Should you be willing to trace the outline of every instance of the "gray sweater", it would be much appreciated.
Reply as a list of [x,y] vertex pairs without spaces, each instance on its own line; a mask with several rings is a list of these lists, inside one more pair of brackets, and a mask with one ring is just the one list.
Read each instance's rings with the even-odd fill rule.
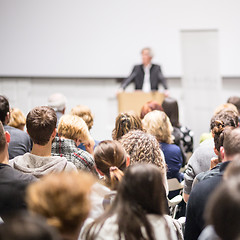
[[77,171],[77,169],[73,163],[69,162],[68,162],[66,158],[57,156],[43,157],[29,153],[24,154],[24,155],[16,157],[8,162],[14,168],[24,173],[32,174],[33,175],[38,178],[39,178],[50,173],[55,173],[65,171]]
[[184,175],[184,193],[189,194],[190,194],[192,187],[193,181],[196,176],[197,175],[202,172],[204,172],[210,169],[211,159],[212,158],[217,156],[214,152],[214,144],[213,137],[212,139],[208,139],[201,143],[195,151],[189,160],[187,166],[187,168]]

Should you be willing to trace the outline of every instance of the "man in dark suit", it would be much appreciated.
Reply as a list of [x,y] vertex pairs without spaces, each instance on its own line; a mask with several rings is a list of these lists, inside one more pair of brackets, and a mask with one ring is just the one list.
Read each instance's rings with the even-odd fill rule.
[[145,48],[141,51],[142,57],[142,63],[143,64],[134,66],[133,70],[129,77],[125,79],[121,85],[122,90],[126,90],[125,89],[130,83],[134,81],[135,85],[135,90],[141,90],[145,92],[156,91],[158,90],[159,83],[161,83],[163,86],[165,90],[165,94],[168,95],[168,91],[167,90],[168,88],[166,80],[163,75],[161,69],[160,65],[152,64],[151,61],[153,56],[152,52],[150,48]]

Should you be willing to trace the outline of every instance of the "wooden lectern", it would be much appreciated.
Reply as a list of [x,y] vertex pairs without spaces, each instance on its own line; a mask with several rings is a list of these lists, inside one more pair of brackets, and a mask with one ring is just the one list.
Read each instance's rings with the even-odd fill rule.
[[119,93],[117,97],[118,99],[118,109],[119,113],[124,112],[133,111],[137,114],[139,115],[142,107],[146,102],[153,100],[159,103],[161,105],[164,99],[164,94],[161,93],[156,91],[156,92],[145,93],[145,92],[140,91],[136,91],[132,93],[128,92],[125,92]]

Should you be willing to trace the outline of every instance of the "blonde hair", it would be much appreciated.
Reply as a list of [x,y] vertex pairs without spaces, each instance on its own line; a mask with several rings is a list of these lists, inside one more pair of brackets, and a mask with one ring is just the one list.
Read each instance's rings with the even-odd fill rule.
[[88,128],[84,120],[81,118],[75,115],[64,115],[60,118],[58,128],[58,133],[60,137],[62,136],[69,139],[75,140],[80,139],[82,143],[87,144],[91,141],[92,142],[93,140],[89,133]]
[[28,207],[32,212],[43,216],[47,218],[47,223],[52,226],[56,227],[61,233],[73,233],[74,231],[78,231],[80,227],[87,217],[90,210],[90,201],[88,196],[92,185],[94,181],[93,177],[89,174],[84,172],[62,172],[62,173],[46,175],[41,180],[36,182],[32,184],[28,187],[27,192],[26,199]]
[[214,110],[214,114],[212,115],[217,115],[219,113],[223,110],[226,109],[230,109],[236,113],[237,115],[239,114],[238,111],[237,107],[231,103],[226,103],[222,104],[215,108],[217,109]]
[[80,117],[85,121],[87,125],[89,130],[92,128],[93,124],[93,114],[92,114],[90,109],[86,106],[82,105],[78,105],[71,109],[70,115],[71,114],[72,115],[76,115]]
[[143,125],[143,128],[149,133],[156,137],[159,142],[162,142],[170,144],[173,143],[173,137],[171,134],[173,130],[173,128],[169,119],[165,113],[161,111],[155,110],[154,111],[147,113],[142,121]]
[[11,110],[10,117],[10,121],[8,125],[22,130],[22,127],[23,129],[26,123],[26,118],[20,109],[16,108],[12,108]]

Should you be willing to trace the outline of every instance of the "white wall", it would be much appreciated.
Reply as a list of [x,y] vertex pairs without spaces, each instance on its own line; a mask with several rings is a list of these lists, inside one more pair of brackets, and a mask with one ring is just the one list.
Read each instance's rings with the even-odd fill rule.
[[108,77],[124,77],[128,75],[133,65],[140,61],[139,50],[145,46],[150,46],[154,49],[156,62],[161,64],[166,76],[182,76],[181,62],[180,31],[184,29],[215,29],[219,30],[220,72],[222,76],[240,76],[240,70],[240,30],[239,26],[240,18],[239,10],[240,6],[240,0],[125,0],[0,0],[0,75],[29,76],[47,76]]

